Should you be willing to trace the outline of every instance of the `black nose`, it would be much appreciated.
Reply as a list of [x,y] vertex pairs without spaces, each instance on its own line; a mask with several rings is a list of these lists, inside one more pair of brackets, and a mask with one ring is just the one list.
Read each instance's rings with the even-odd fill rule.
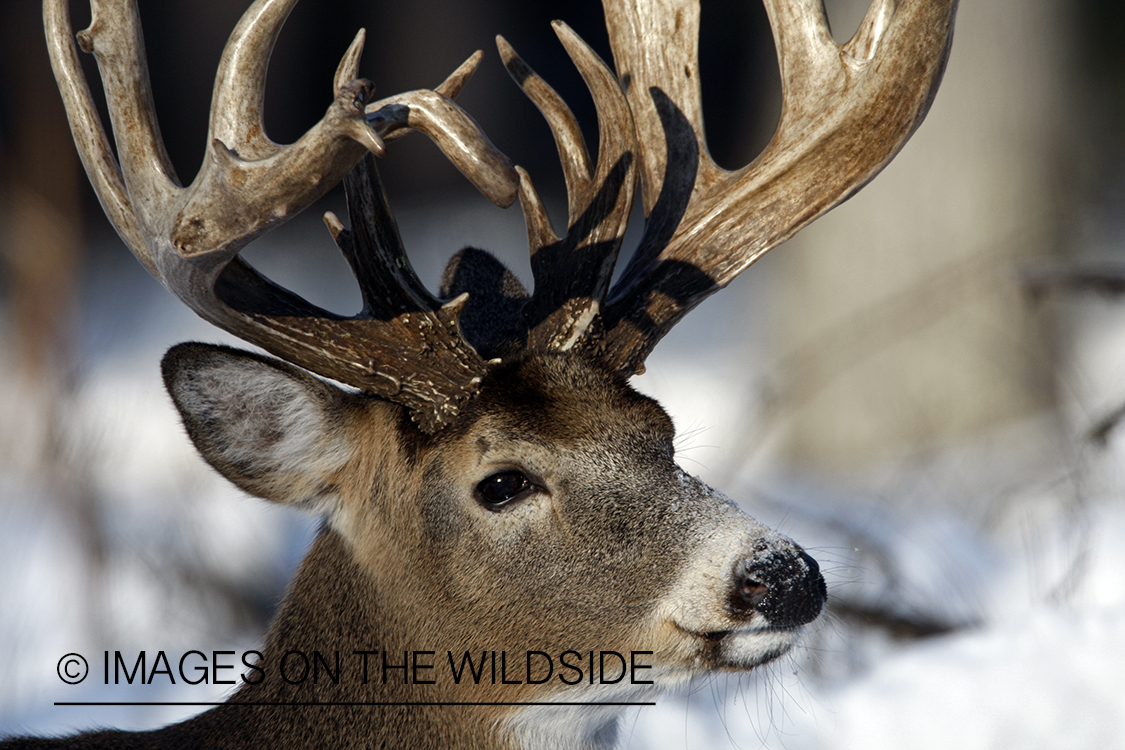
[[805,552],[799,549],[766,550],[742,561],[736,569],[730,601],[730,608],[734,614],[747,617],[757,612],[765,617],[772,626],[780,628],[796,627],[813,621],[820,613],[827,598],[826,585],[815,560]]

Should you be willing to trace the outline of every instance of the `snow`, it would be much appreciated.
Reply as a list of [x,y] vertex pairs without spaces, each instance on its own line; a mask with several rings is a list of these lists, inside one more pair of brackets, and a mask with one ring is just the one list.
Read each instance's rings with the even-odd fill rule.
[[[678,455],[685,468],[735,499],[756,518],[801,542],[821,564],[833,600],[949,630],[923,638],[898,638],[835,613],[819,620],[795,652],[750,675],[708,677],[653,707],[628,711],[621,724],[620,747],[634,750],[767,747],[787,750],[914,748],[1125,748],[1125,590],[1125,439],[1113,434],[1106,448],[1065,456],[1044,435],[1048,414],[914,462],[894,461],[854,486],[780,473],[770,465],[767,437],[746,433],[745,415],[754,413],[760,372],[748,355],[715,357],[705,353],[725,348],[713,322],[746,313],[744,300],[731,292],[687,319],[656,351],[637,387],[664,402],[679,426]],[[0,472],[0,732],[62,733],[95,726],[154,727],[195,713],[192,707],[60,707],[54,701],[221,701],[228,686],[63,684],[54,670],[64,653],[85,653],[98,674],[102,651],[243,651],[253,648],[265,626],[223,597],[224,590],[253,591],[263,612],[274,604],[309,540],[317,521],[246,497],[215,476],[191,450],[159,381],[158,362],[164,347],[185,339],[230,342],[170,299],[121,252],[95,270],[85,300],[81,384],[68,404],[66,453],[79,480],[99,501],[104,566],[90,567],[89,533],[59,490],[73,485],[31,472],[13,447]],[[1090,351],[1082,371],[1104,373],[1120,351],[1125,312],[1101,305],[1071,341],[1075,350]],[[469,227],[470,241],[485,247],[520,247],[519,218],[514,226]],[[26,420],[28,399],[9,388],[0,415],[6,425]],[[1114,389],[1084,377],[1076,403],[1101,404]],[[306,269],[297,283],[332,288],[327,279]],[[445,231],[463,239],[467,227],[458,218]],[[455,249],[457,241],[439,235],[426,242]],[[416,262],[430,284],[438,270]],[[289,248],[282,248],[281,274],[290,263]]]

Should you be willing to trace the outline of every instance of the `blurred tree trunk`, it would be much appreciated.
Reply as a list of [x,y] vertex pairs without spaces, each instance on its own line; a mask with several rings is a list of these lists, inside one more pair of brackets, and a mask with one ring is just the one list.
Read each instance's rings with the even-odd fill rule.
[[16,360],[26,379],[42,391],[61,391],[69,366],[78,267],[81,251],[81,209],[78,161],[46,57],[39,8],[27,2],[8,14],[3,48],[4,78],[8,89],[5,96],[5,142],[2,170],[5,223],[4,260],[9,279],[8,293]]

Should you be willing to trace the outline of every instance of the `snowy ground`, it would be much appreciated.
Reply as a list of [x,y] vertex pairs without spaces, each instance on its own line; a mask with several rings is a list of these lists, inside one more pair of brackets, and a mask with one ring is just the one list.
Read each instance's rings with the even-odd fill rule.
[[[650,360],[650,372],[637,385],[665,402],[683,434],[684,463],[740,500],[753,515],[802,541],[823,562],[832,599],[953,628],[947,635],[896,640],[887,629],[861,628],[840,613],[821,619],[799,651],[752,676],[702,680],[686,692],[627,715],[621,726],[621,746],[627,748],[1097,748],[1125,747],[1125,521],[1124,440],[1062,457],[1040,424],[1028,423],[928,460],[925,466],[893,467],[861,489],[826,486],[806,477],[782,476],[728,446],[739,445],[738,426],[754,405],[741,403],[749,365],[737,357],[701,370],[693,366],[709,323],[743,302],[732,297],[711,305],[711,318],[689,319]],[[95,270],[85,303],[83,377],[70,406],[70,437],[63,449],[99,500],[106,547],[102,574],[91,572],[80,526],[52,491],[51,480],[19,472],[13,425],[24,424],[27,405],[17,396],[0,405],[8,455],[0,487],[0,732],[60,732],[97,725],[152,727],[194,712],[184,707],[90,709],[54,706],[55,701],[210,701],[222,696],[223,687],[129,688],[63,684],[55,670],[64,653],[86,653],[96,674],[102,649],[186,651],[253,648],[255,613],[232,611],[220,594],[225,586],[261,591],[267,609],[300,556],[315,522],[243,497],[211,474],[191,451],[159,384],[157,364],[162,349],[182,339],[222,340],[124,258]],[[1085,330],[1092,358],[1124,351],[1125,311],[1102,306]],[[441,231],[487,247],[522,247],[520,218],[501,225],[464,225],[454,216]],[[272,276],[301,275],[303,292],[322,280],[282,261]],[[939,501],[967,488],[978,494],[952,503]],[[310,226],[308,242],[324,244],[323,230]],[[1091,360],[1090,370],[1113,369],[1113,361]],[[430,236],[419,244],[458,246]],[[430,281],[437,269],[420,263]]]

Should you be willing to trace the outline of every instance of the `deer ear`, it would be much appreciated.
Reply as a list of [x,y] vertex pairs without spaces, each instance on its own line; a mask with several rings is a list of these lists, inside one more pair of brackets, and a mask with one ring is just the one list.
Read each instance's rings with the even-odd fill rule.
[[247,492],[274,501],[320,510],[335,506],[339,495],[333,478],[352,453],[342,428],[346,393],[298,369],[277,360],[226,347],[191,343],[176,345],[163,357],[162,368],[165,384],[185,424],[190,438],[204,458],[222,475]]

